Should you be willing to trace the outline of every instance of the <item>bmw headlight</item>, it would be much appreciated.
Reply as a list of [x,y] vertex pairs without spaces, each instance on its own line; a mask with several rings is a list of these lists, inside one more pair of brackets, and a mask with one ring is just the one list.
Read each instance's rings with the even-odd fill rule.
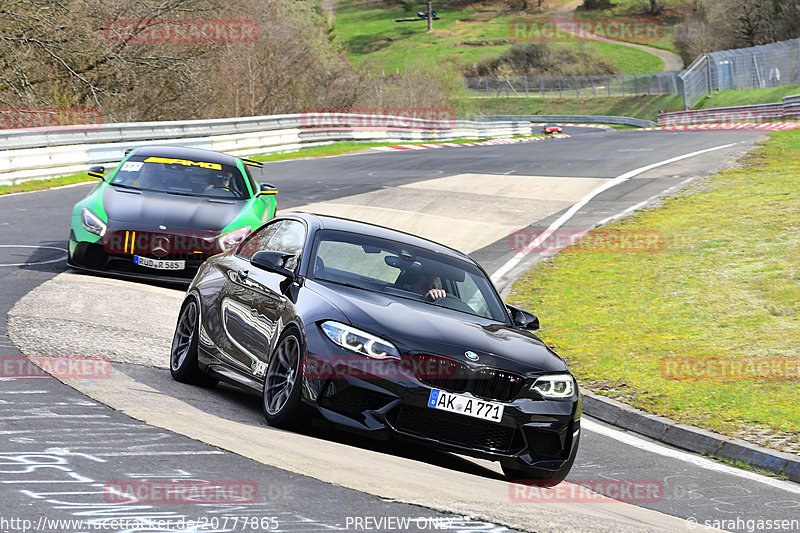
[[347,325],[331,321],[326,321],[321,326],[323,332],[335,343],[344,348],[357,353],[366,357],[377,359],[400,359],[399,351],[389,342],[380,338]]
[[539,377],[531,387],[531,390],[539,393],[544,399],[567,399],[572,398],[575,392],[575,382],[573,377],[569,374],[557,374],[555,375],[547,375]]
[[221,249],[226,252],[236,247],[250,232],[251,226],[245,226],[226,233],[222,235],[218,238],[218,242]]
[[105,233],[107,229],[107,225],[99,217],[86,207],[83,207],[81,214],[81,221],[84,228],[89,232],[102,237]]

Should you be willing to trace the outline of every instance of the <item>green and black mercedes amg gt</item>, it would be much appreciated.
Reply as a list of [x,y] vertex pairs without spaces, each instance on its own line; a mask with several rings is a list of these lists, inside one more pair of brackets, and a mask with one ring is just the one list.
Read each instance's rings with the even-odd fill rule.
[[261,167],[259,163],[212,151],[189,148],[159,146],[135,149],[128,152],[123,161],[106,176],[102,166],[91,167],[89,174],[102,180],[89,194],[74,206],[69,243],[68,265],[75,268],[137,278],[148,278],[189,283],[199,267],[208,257],[232,249],[251,232],[275,216],[277,190],[273,185],[255,182],[249,167]]

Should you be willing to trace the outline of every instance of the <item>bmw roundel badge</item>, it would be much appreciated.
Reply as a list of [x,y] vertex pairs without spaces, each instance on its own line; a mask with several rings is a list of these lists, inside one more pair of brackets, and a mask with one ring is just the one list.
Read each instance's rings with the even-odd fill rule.
[[467,351],[466,353],[465,351],[465,355],[469,360],[476,361],[480,358],[479,357],[478,354],[472,351]]

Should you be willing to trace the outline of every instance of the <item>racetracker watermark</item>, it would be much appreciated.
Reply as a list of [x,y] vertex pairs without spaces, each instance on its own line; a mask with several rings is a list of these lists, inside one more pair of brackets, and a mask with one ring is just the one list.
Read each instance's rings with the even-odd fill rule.
[[795,380],[800,379],[800,358],[756,357],[741,358],[737,359],[717,357],[676,357],[661,358],[660,363],[660,371],[663,378],[680,381],[721,381],[744,380]]
[[110,359],[104,356],[69,357],[53,356],[30,356],[30,357],[10,355],[8,356],[0,356],[0,377],[9,379],[40,378],[48,378],[90,380],[106,378],[110,377],[112,373],[112,367]]
[[108,41],[116,43],[174,43],[178,44],[195,43],[252,43],[258,40],[259,32],[259,24],[253,20],[199,19],[190,20],[117,20],[107,21],[104,27],[104,38]]
[[509,496],[512,502],[519,503],[607,503],[620,501],[635,504],[660,502],[664,497],[665,486],[661,480],[625,480],[589,479],[587,480],[571,480],[552,487],[544,487],[540,485],[546,481],[530,480],[516,480],[509,485]]
[[200,480],[125,481],[112,481],[104,485],[104,501],[109,503],[178,504],[224,504],[253,503],[257,501],[259,493],[257,483],[252,481],[232,480],[216,481]]
[[570,229],[556,230],[551,232],[533,229],[526,229],[517,231],[509,235],[509,249],[514,252],[533,253],[554,253],[568,247],[573,251],[604,253],[654,253],[663,251],[665,244],[663,232],[652,230],[623,230],[619,231],[609,230],[574,230]]
[[[248,233],[246,229],[242,229],[238,233],[230,231],[231,235],[221,239],[219,232],[203,231],[184,231],[180,234],[168,234],[161,232],[135,231],[125,230],[107,231],[102,240],[105,251],[109,254],[152,255],[161,258],[171,255],[201,254],[210,255],[216,254],[239,243]],[[225,239],[229,237],[233,242],[229,242]]]
[[99,127],[103,122],[102,110],[95,108],[70,108],[48,107],[29,107],[25,108],[0,108],[0,129],[18,129],[45,128],[59,126],[90,126]]
[[308,128],[322,128],[331,129],[335,128],[394,129],[441,129],[446,130],[454,128],[455,112],[450,108],[419,108],[398,107],[394,108],[361,108],[339,109],[309,109],[301,112],[300,121],[301,127]]
[[525,17],[513,19],[509,22],[510,37],[514,41],[545,42],[568,42],[592,40],[613,40],[647,42],[661,40],[664,35],[663,24],[660,20],[637,18],[603,18],[580,20],[543,17]]
[[[369,380],[413,381],[421,377],[425,379],[450,379],[458,376],[462,370],[462,366],[454,360],[438,357],[422,355],[408,355],[401,357],[373,358],[356,354],[324,355],[309,355],[303,361],[302,374],[308,379],[318,379],[325,380],[355,378]],[[473,379],[481,379],[480,374]],[[486,380],[491,377],[486,375]]]

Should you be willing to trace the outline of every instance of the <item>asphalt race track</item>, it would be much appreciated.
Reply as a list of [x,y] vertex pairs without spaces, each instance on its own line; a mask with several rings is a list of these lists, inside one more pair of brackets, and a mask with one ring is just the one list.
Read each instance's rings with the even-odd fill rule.
[[[90,184],[0,198],[0,356],[6,361],[20,355],[104,355],[112,358],[114,371],[109,379],[64,383],[54,379],[0,377],[0,495],[5,503],[0,518],[0,531],[90,531],[90,524],[53,524],[59,519],[108,521],[113,518],[139,518],[140,529],[119,526],[105,531],[245,531],[400,530],[497,531],[668,531],[706,530],[705,521],[723,521],[725,530],[747,531],[747,521],[795,518],[800,514],[800,486],[732,468],[698,456],[680,453],[585,418],[581,449],[568,481],[602,480],[634,485],[652,481],[663,487],[663,497],[632,504],[521,500],[494,464],[399,444],[374,442],[316,427],[303,434],[273,430],[263,422],[258,399],[223,385],[209,392],[173,382],[164,366],[182,292],[173,288],[65,272],[64,257],[72,205],[88,191]],[[279,186],[279,210],[301,209],[360,218],[419,233],[467,251],[491,273],[506,268],[498,284],[502,288],[541,255],[531,253],[519,259],[511,234],[518,231],[528,239],[550,226],[599,187],[620,182],[595,196],[559,227],[578,231],[652,202],[732,163],[758,140],[760,132],[607,131],[565,127],[571,138],[497,146],[368,153],[266,164],[263,179]],[[176,503],[144,505],[110,500],[103,487],[121,481],[154,480],[238,480],[258,487],[255,503]],[[708,151],[619,180],[630,171],[704,150]]]

